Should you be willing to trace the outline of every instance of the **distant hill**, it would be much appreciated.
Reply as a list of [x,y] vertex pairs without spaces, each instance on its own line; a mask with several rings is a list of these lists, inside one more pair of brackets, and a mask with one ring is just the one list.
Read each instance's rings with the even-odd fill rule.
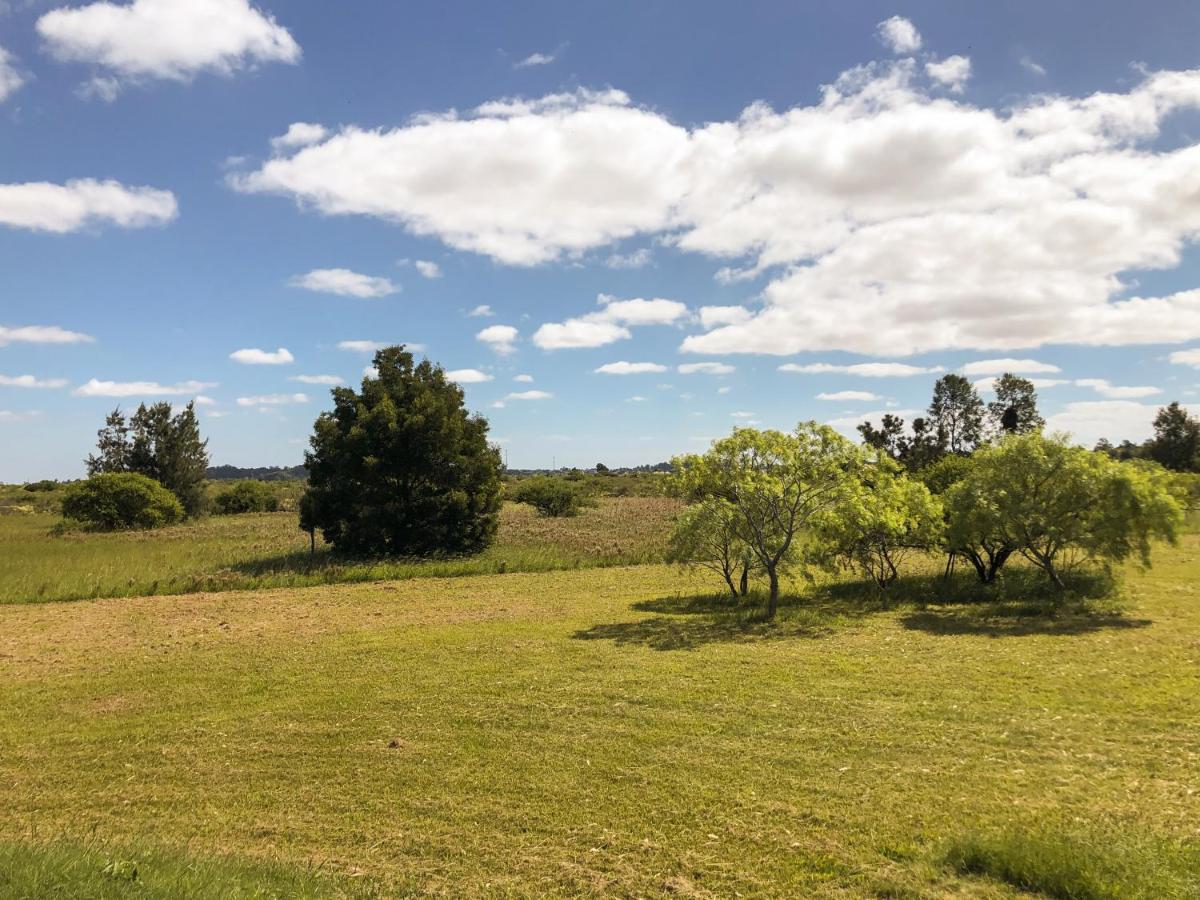
[[308,479],[307,469],[302,465],[287,467],[272,466],[266,467],[246,468],[227,465],[209,467],[206,472],[206,477],[211,480],[248,480],[271,481],[301,480]]

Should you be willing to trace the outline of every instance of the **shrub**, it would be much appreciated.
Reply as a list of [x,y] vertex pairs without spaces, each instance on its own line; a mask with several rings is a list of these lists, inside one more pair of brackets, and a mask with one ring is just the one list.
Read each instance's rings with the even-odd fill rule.
[[58,482],[51,480],[42,480],[35,482],[24,484],[24,490],[28,492],[50,492],[55,491],[58,487]]
[[537,476],[519,482],[512,492],[511,498],[516,502],[531,505],[543,516],[554,517],[576,516],[584,505],[589,505],[589,501],[575,486],[560,478],[545,476]]
[[89,527],[101,530],[113,530],[135,528],[152,528],[177,522],[184,517],[184,511],[177,497],[156,481],[140,474],[125,472],[95,475],[68,488],[62,502],[62,514],[66,519],[79,521]]
[[214,502],[220,514],[237,514],[257,512],[276,512],[279,508],[279,500],[272,488],[263,482],[250,480],[237,482],[217,495]]

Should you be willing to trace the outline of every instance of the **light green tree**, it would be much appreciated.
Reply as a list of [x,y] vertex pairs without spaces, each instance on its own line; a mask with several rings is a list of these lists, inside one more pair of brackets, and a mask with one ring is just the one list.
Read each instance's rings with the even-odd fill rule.
[[1133,557],[1148,566],[1153,539],[1176,541],[1184,516],[1165,479],[1148,470],[1112,460],[1105,455],[1069,445],[1064,438],[1047,438],[1035,432],[1012,436],[977,451],[968,473],[945,493],[949,548],[972,560],[982,580],[989,582],[1010,555],[1017,552],[1043,571],[1056,587],[1063,589],[1062,573],[1086,560],[1116,562]]
[[828,565],[839,564],[860,570],[884,591],[898,578],[900,566],[906,557],[939,546],[944,527],[941,503],[922,482],[905,475],[901,467],[884,453],[879,453],[869,460],[858,483],[847,489],[840,503],[828,509],[815,520],[813,550],[816,558]]
[[778,608],[780,574],[798,558],[800,532],[817,516],[841,502],[863,466],[862,450],[829,427],[808,421],[789,434],[772,430],[736,429],[729,437],[716,441],[707,453],[674,459],[673,490],[691,501],[721,500],[733,507],[733,533],[750,551],[754,561],[766,577],[769,585],[768,616],[773,618]]
[[676,518],[669,542],[667,561],[690,567],[705,568],[720,575],[734,598],[748,593],[750,575],[756,567],[755,557],[746,543],[738,536],[738,509],[726,500],[715,498],[708,498],[687,506]]

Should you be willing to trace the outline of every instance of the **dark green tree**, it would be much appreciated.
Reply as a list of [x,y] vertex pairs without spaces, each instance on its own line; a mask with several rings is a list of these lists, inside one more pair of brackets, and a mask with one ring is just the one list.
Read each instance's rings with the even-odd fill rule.
[[895,459],[901,459],[906,443],[904,420],[898,416],[888,413],[882,417],[879,428],[875,428],[870,421],[865,421],[858,425],[857,429],[861,436],[864,444],[880,451]]
[[1029,380],[1010,373],[1004,373],[994,383],[995,400],[987,404],[987,413],[990,426],[993,434],[1014,433],[1021,434],[1042,429],[1046,423],[1037,409],[1037,395],[1033,383]]
[[204,482],[209,460],[206,440],[202,440],[193,402],[174,415],[170,403],[162,402],[147,406],[142,403],[128,421],[118,407],[107,417],[105,426],[98,434],[97,454],[90,455],[85,463],[89,475],[123,472],[137,473],[157,481],[177,496],[187,515],[196,516],[204,511],[206,500]]
[[969,380],[961,375],[951,373],[944,376],[936,382],[931,403],[928,412],[933,432],[944,436],[945,449],[949,452],[962,455],[971,453],[981,442],[983,435],[984,405]]
[[1195,471],[1200,469],[1200,420],[1195,419],[1176,401],[1159,410],[1154,420],[1154,435],[1147,447],[1150,457],[1165,467],[1177,471]]
[[488,546],[495,537],[501,496],[501,460],[499,451],[487,444],[488,421],[465,410],[461,388],[446,378],[443,369],[425,360],[414,366],[413,355],[400,346],[378,350],[373,361],[378,376],[364,378],[360,391],[342,387],[332,390],[334,409],[317,417],[306,458],[310,484],[301,505],[303,530],[319,529],[338,552],[360,555],[403,556],[476,552]]

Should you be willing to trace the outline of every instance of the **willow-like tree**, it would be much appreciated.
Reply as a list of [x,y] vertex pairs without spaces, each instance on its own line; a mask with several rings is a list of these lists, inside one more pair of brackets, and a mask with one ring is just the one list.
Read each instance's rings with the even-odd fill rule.
[[378,350],[374,359],[375,376],[363,379],[360,392],[345,387],[332,390],[334,409],[317,418],[306,459],[310,482],[302,504],[302,528],[310,533],[317,528],[336,551],[358,555],[401,556],[468,553],[484,549],[496,536],[501,490],[501,460],[499,451],[487,443],[488,421],[465,410],[463,391],[446,377],[442,368],[424,359],[417,365],[402,345]]

